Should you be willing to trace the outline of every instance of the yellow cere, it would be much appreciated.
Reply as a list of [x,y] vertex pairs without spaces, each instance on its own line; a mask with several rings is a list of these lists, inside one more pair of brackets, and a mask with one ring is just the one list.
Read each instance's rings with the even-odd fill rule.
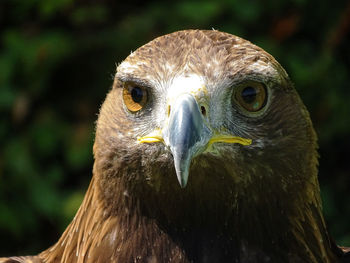
[[[211,144],[220,142],[224,143],[237,143],[246,146],[251,144],[253,140],[236,136],[224,135],[215,135],[209,140],[208,145],[213,145]],[[137,137],[137,142],[140,143],[149,143],[164,142],[164,141],[161,135],[156,132],[146,136],[141,137]]]
[[163,142],[163,138],[159,137],[143,136],[145,137],[137,137],[137,142],[140,143],[150,143],[159,142]]
[[252,140],[236,136],[226,135],[214,135],[209,141],[209,145],[213,144],[214,143],[220,142],[227,143],[237,143],[246,146],[246,145],[250,145],[252,142]]
[[156,129],[151,133],[145,136],[141,137],[137,137],[137,142],[140,143],[149,143],[162,142],[164,141],[162,135],[162,133],[160,129]]

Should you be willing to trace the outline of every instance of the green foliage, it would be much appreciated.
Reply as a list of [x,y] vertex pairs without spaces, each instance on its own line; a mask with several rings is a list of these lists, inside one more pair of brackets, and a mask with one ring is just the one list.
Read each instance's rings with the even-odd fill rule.
[[75,214],[90,180],[93,161],[92,149],[96,116],[105,95],[112,83],[115,66],[133,50],[157,36],[186,28],[217,29],[244,37],[266,49],[285,67],[310,112],[319,136],[320,150],[320,181],[326,217],[332,233],[340,244],[350,246],[350,171],[347,160],[350,153],[349,82],[350,54],[348,50],[349,42],[349,4],[344,0],[336,2],[295,0],[289,2],[273,0],[263,2],[250,0],[191,1],[126,1],[119,3],[109,0],[103,2],[63,0],[56,1],[38,0],[18,1],[5,0],[0,2],[0,217],[0,255],[35,253],[54,243]]

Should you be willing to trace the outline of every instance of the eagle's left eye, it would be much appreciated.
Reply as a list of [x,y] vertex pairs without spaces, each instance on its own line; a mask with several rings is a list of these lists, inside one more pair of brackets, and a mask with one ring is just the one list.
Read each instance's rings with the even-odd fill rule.
[[128,110],[132,112],[136,112],[142,109],[146,104],[148,100],[148,93],[146,88],[144,87],[128,83],[125,83],[123,90],[123,97],[124,103]]
[[242,108],[249,112],[257,112],[263,109],[266,104],[267,98],[267,91],[264,85],[264,84],[258,82],[252,81],[248,81],[250,82],[245,83],[237,88],[234,94],[234,98]]

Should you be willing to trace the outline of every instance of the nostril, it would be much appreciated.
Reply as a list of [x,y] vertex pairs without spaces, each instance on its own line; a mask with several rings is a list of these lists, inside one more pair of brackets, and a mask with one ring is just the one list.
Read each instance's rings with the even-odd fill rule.
[[170,104],[169,106],[168,104],[167,111],[167,115],[170,116],[171,108]]
[[201,112],[203,116],[206,116],[206,108],[203,106],[201,106]]

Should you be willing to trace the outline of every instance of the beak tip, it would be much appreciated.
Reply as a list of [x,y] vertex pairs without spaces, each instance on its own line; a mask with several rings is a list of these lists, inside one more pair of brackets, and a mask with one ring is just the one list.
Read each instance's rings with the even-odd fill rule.
[[180,185],[180,187],[184,189],[186,187],[188,179],[188,172],[186,173],[187,172],[182,173],[177,172],[177,178]]
[[186,181],[180,180],[179,181],[180,187],[183,189],[186,187],[187,183]]
[[186,187],[187,183],[185,180],[179,180],[180,187],[184,189]]

